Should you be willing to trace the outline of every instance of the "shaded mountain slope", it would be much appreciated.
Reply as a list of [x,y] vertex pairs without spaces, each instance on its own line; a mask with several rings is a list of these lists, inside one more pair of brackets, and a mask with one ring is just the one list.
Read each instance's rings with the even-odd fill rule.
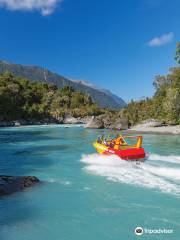
[[31,81],[40,81],[54,84],[61,88],[66,85],[72,86],[75,90],[81,91],[85,93],[90,95],[92,97],[93,101],[97,102],[100,106],[100,107],[111,108],[116,109],[124,107],[126,104],[123,99],[122,99],[108,91],[99,89],[90,84],[86,84],[82,81],[73,81],[67,78],[52,72],[48,70],[41,67],[33,66],[26,66],[18,64],[14,64],[3,61],[0,61],[0,73],[2,73],[6,71],[10,71],[11,72],[17,76],[25,77]]

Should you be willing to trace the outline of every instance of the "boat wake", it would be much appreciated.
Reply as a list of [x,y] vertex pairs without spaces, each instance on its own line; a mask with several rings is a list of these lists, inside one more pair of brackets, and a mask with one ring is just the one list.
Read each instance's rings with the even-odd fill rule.
[[150,160],[155,160],[171,162],[178,161],[178,157],[180,160],[180,156],[175,156],[175,159],[171,156],[150,155],[147,159],[149,160],[138,165],[134,162],[129,162],[122,160],[120,160],[118,156],[107,156],[96,154],[90,154],[88,155],[83,155],[80,161],[87,165],[83,169],[90,173],[106,177],[109,180],[133,185],[140,186],[148,188],[152,188],[160,190],[164,192],[175,194],[180,196],[180,168],[175,168],[167,166],[156,165]]
[[180,156],[174,155],[164,156],[156,154],[151,154],[148,156],[148,160],[162,161],[167,162],[180,164]]

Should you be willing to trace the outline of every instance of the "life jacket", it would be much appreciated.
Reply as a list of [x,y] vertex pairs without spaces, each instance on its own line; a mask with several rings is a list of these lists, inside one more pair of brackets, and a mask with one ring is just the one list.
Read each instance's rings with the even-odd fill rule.
[[122,137],[118,137],[115,141],[114,149],[117,150],[119,150],[119,146],[121,145],[122,141]]

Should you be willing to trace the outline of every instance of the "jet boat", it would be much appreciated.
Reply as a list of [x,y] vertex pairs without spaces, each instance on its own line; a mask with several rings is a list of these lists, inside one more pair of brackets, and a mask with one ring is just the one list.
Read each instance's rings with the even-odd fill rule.
[[[144,159],[146,155],[145,152],[144,148],[142,146],[142,136],[125,136],[119,135],[115,138],[113,138],[109,140],[103,137],[99,137],[98,140],[93,143],[94,148],[96,149],[98,153],[108,155],[116,155],[120,157],[121,159],[125,160],[136,161]],[[135,140],[135,144],[134,142]]]

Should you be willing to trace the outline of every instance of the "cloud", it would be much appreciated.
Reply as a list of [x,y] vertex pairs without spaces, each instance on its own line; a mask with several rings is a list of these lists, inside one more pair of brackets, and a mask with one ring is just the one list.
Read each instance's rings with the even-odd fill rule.
[[151,47],[156,47],[167,44],[173,41],[174,36],[175,35],[171,32],[168,33],[163,35],[159,37],[156,37],[151,40],[146,44]]
[[42,15],[46,16],[49,15],[54,12],[54,11],[57,6],[57,4],[62,2],[62,0],[0,0],[0,7],[4,7],[10,10],[15,11],[19,11],[17,10],[24,11],[39,11]]

